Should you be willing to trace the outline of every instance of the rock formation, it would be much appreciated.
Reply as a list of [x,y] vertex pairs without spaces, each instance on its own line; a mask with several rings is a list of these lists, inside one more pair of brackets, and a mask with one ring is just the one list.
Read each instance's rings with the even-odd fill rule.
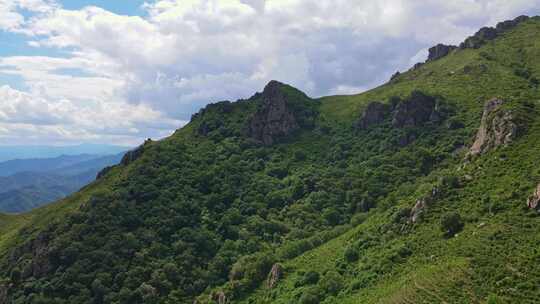
[[267,145],[273,144],[278,138],[287,136],[300,127],[289,105],[289,101],[286,95],[283,91],[283,84],[276,81],[271,81],[265,87],[261,96],[262,101],[257,111],[249,121],[248,130],[249,136]]
[[409,218],[409,222],[414,224],[418,222],[426,212],[428,207],[440,196],[440,192],[438,187],[433,187],[430,193],[427,195],[417,200],[416,201],[414,206],[411,210]]
[[456,47],[458,46],[439,44],[437,44],[437,45],[430,48],[428,57],[427,62],[436,60],[441,58],[447,55],[452,51],[458,48]]
[[535,190],[535,192],[528,198],[527,202],[527,206],[532,209],[537,211],[540,212],[540,183]]
[[283,269],[281,265],[277,263],[272,266],[272,267],[268,275],[267,282],[267,286],[269,289],[273,289],[277,284],[280,279],[282,278],[283,274]]
[[465,41],[460,44],[460,49],[472,48],[476,49],[481,47],[488,41],[495,39],[505,32],[512,29],[522,22],[526,21],[530,18],[527,16],[519,16],[517,18],[498,23],[495,28],[491,27],[483,27],[476,33],[472,36],[468,37]]
[[481,123],[474,142],[470,149],[468,156],[472,156],[482,154],[499,146],[504,145],[508,145],[517,135],[518,128],[515,122],[511,111],[503,109],[502,106],[504,103],[503,99],[493,98],[486,103],[484,107]]
[[152,140],[151,139],[147,139],[142,145],[133,150],[129,151],[125,154],[121,160],[120,164],[126,166],[128,165],[137,159],[142,156],[143,153],[146,146],[152,142]]
[[[395,96],[386,104],[376,101],[369,103],[366,108],[362,113],[360,118],[355,123],[355,127],[360,130],[365,130],[372,126],[380,124],[390,117],[392,127],[397,128],[420,127],[427,123],[439,124],[445,119],[446,115],[440,106],[435,97],[430,96],[418,91],[413,91],[410,96],[403,100]],[[416,139],[417,135],[414,130],[405,130],[402,135],[398,138],[396,143],[400,146],[405,146],[412,142]]]
[[362,114],[361,118],[357,121],[356,126],[360,129],[366,129],[371,126],[381,123],[387,117],[390,112],[390,106],[381,102],[375,101],[369,103],[366,108]]
[[391,76],[390,80],[391,82],[397,79],[401,74],[399,71],[397,71]]
[[218,291],[213,293],[212,292],[211,298],[212,302],[216,303],[217,304],[224,304],[228,303],[228,300],[224,292],[222,291]]
[[409,98],[397,104],[396,108],[393,113],[392,126],[400,128],[405,127],[413,127],[420,126],[432,119],[439,121],[440,119],[440,114],[436,112],[436,98],[426,95],[419,91],[413,91]]
[[22,246],[17,248],[12,251],[9,260],[9,265],[15,265],[22,257],[31,257],[31,263],[27,264],[25,268],[22,271],[23,278],[25,279],[31,276],[38,278],[46,274],[51,270],[51,266],[49,262],[49,250],[48,246],[49,242],[49,236],[45,233],[41,233],[33,240],[26,243]]
[[[498,23],[495,28],[491,27],[484,27],[482,28],[472,36],[465,39],[459,46],[460,49],[464,49],[471,48],[476,49],[481,47],[488,41],[495,39],[505,32],[512,29],[521,23],[528,20],[529,16],[519,16],[517,18]],[[459,47],[458,46],[438,44],[429,49],[429,54],[426,62],[434,61],[446,56]],[[423,63],[416,63],[411,70],[417,70]]]

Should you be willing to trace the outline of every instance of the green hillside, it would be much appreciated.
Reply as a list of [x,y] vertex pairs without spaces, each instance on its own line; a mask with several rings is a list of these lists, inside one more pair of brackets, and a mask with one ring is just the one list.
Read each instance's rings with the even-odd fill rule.
[[[273,81],[250,99],[212,104],[194,115],[190,123],[165,140],[147,142],[125,155],[120,165],[103,172],[98,180],[63,201],[16,216],[0,215],[0,303],[195,303],[350,303],[536,303],[540,297],[540,213],[527,206],[527,200],[540,182],[540,90],[540,17],[524,18],[497,26],[497,38],[485,36],[485,29],[445,55],[398,75],[386,84],[363,94],[312,99],[293,87]],[[479,152],[470,152],[473,141]]]

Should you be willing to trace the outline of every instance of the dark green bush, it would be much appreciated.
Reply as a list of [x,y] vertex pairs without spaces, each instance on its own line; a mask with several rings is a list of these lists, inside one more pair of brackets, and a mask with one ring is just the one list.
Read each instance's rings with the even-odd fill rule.
[[461,218],[460,214],[456,212],[449,212],[444,214],[441,218],[441,229],[445,234],[447,237],[453,236],[457,233],[463,229],[464,225]]
[[358,249],[353,245],[348,245],[344,253],[344,257],[347,262],[351,263],[357,261],[359,257]]
[[322,277],[318,284],[322,291],[329,295],[336,295],[343,289],[344,285],[343,277],[337,272],[335,271],[329,271]]

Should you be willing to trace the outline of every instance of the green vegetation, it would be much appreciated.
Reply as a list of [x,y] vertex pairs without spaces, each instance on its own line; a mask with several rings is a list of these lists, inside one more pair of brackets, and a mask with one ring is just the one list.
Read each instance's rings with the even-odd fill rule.
[[[261,94],[236,103],[223,102],[211,105],[194,116],[191,123],[163,141],[145,143],[141,155],[112,169],[101,179],[67,199],[20,216],[0,216],[0,275],[12,303],[194,303],[217,302],[220,297],[238,303],[532,303],[540,297],[539,215],[525,206],[526,199],[540,180],[540,120],[536,119],[540,105],[540,92],[532,80],[540,78],[540,19],[527,21],[477,50],[460,50],[401,75],[391,83],[359,95],[325,97],[314,101],[290,86],[281,86],[301,129],[272,145],[263,145],[246,136],[246,123],[261,106]],[[484,101],[496,96],[504,99],[524,129],[513,143],[467,161],[463,159],[479,125]],[[406,102],[419,93],[435,98],[445,114],[443,121],[427,121],[419,125],[393,126],[391,115],[363,131],[353,127],[369,101]],[[416,200],[430,198],[419,222],[410,220]],[[271,290],[268,285],[269,272],[277,261],[285,271]]]

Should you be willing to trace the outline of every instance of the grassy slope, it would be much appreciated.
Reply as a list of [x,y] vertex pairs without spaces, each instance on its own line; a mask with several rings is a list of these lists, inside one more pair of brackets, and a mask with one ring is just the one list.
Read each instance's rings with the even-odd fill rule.
[[[452,166],[459,176],[470,174],[474,179],[438,202],[430,209],[426,219],[411,232],[361,252],[360,261],[347,267],[346,280],[353,280],[361,274],[366,265],[384,259],[381,253],[387,251],[396,243],[408,243],[414,253],[403,263],[396,263],[390,272],[379,277],[369,286],[355,290],[345,290],[335,297],[326,298],[325,303],[459,303],[484,302],[491,295],[491,301],[509,301],[517,299],[524,303],[533,303],[540,293],[537,283],[540,278],[540,266],[537,262],[540,257],[540,219],[523,208],[526,197],[540,179],[540,122],[538,119],[526,136],[508,148],[501,149],[473,162],[460,170],[461,156]],[[420,89],[455,102],[461,110],[457,114],[470,130],[475,130],[478,126],[484,101],[493,96],[499,96],[509,100],[528,100],[540,105],[538,89],[531,89],[527,80],[515,75],[511,63],[524,63],[537,78],[540,74],[540,63],[533,58],[540,58],[540,21],[525,23],[498,40],[476,50],[460,51],[401,76],[397,84],[387,84],[365,93],[351,96],[333,96],[321,98],[323,115],[328,119],[338,121],[345,125],[350,124],[370,100],[384,100],[393,95],[405,95],[413,89]],[[268,291],[263,287],[247,299],[245,303],[297,303],[302,293],[311,287],[294,287],[302,273],[313,269],[321,273],[334,269],[342,261],[345,248],[368,231],[376,231],[389,221],[390,214],[375,216],[346,234],[295,259],[284,263],[287,275],[276,290]],[[456,237],[448,240],[441,237],[439,215],[446,210],[458,210],[466,219],[465,230]],[[417,197],[403,186],[399,206],[412,207]],[[483,212],[486,197],[498,203],[501,210],[496,213]],[[496,60],[487,60],[480,55],[483,51],[492,55]],[[485,73],[473,72],[482,64],[488,68]],[[473,73],[464,73],[464,66],[472,67]],[[430,177],[436,177],[442,171],[434,171]]]

